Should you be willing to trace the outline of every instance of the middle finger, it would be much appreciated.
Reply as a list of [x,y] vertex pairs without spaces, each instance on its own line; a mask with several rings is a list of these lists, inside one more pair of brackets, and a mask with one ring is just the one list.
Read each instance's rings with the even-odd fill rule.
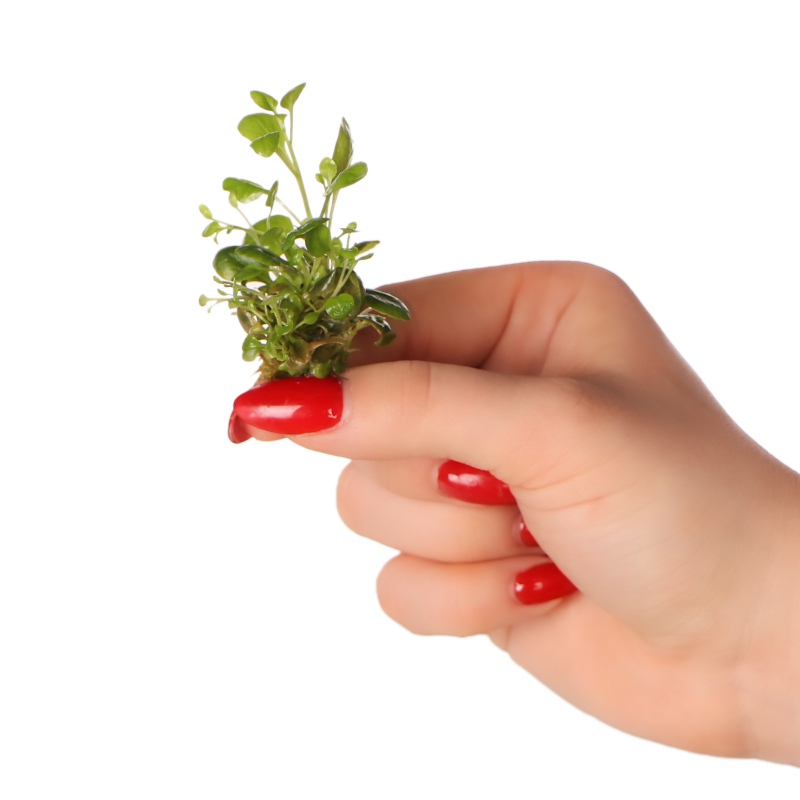
[[420,475],[431,470],[409,470],[406,463],[395,473],[406,476],[398,493],[386,485],[387,469],[374,470],[374,465],[353,461],[345,469],[340,478],[338,492],[339,512],[345,524],[357,533],[403,552],[430,560],[458,563],[482,561],[532,553],[531,547],[523,544],[519,534],[520,512],[514,505],[490,506],[463,503],[440,496]]

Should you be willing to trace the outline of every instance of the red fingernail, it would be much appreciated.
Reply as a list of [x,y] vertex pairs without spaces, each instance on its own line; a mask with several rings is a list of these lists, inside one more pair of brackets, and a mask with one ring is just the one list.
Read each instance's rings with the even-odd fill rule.
[[507,484],[500,481],[487,471],[478,469],[456,461],[448,460],[441,465],[438,471],[438,489],[446,496],[475,504],[494,505],[514,505],[516,501]]
[[514,593],[517,600],[524,605],[540,604],[569,595],[577,590],[576,588],[554,563],[550,562],[537,565],[517,575],[514,582]]
[[341,419],[343,406],[342,386],[337,378],[300,377],[279,379],[256,387],[240,395],[234,402],[234,414],[247,424],[269,432],[291,435],[316,432],[333,427]]
[[519,540],[523,545],[531,547],[539,547],[538,543],[533,536],[524,521],[521,518],[518,523],[517,533]]
[[251,438],[251,436],[242,422],[238,417],[235,411],[230,416],[228,427],[228,436],[231,442],[235,444],[241,443]]

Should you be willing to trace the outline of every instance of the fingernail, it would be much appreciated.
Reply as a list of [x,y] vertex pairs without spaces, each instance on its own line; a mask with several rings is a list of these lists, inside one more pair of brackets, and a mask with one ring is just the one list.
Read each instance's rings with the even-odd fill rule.
[[343,399],[341,382],[335,378],[300,377],[279,379],[256,387],[240,395],[234,402],[234,412],[244,423],[266,431],[289,435],[317,432],[333,427],[342,417]]
[[476,504],[493,505],[514,505],[516,501],[507,484],[500,481],[487,471],[478,469],[457,461],[447,460],[439,467],[437,481],[440,492],[449,497]]
[[533,547],[539,547],[538,543],[533,536],[524,521],[525,520],[520,519],[517,525],[517,535],[519,540],[524,546]]
[[517,575],[514,582],[514,595],[519,602],[525,605],[541,604],[556,599],[564,597],[576,591],[576,588],[553,562],[539,564]]
[[234,410],[230,417],[228,427],[228,436],[231,442],[235,444],[241,443],[251,438],[249,433],[242,422]]

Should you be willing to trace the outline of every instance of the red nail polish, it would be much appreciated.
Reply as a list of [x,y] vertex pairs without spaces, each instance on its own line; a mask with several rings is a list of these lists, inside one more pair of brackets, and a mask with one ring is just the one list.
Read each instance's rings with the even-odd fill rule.
[[518,523],[517,533],[520,543],[529,547],[539,547],[538,543],[533,536],[524,521],[521,518]]
[[234,410],[230,417],[228,427],[228,436],[231,442],[235,444],[241,443],[251,438],[251,436],[240,419],[239,419]]
[[474,468],[468,465],[452,460],[447,460],[439,468],[437,481],[440,492],[449,497],[476,504],[493,505],[514,505],[516,501],[507,484],[500,481],[487,471]]
[[333,427],[341,418],[343,406],[342,386],[337,378],[300,377],[279,379],[256,387],[240,395],[234,402],[234,414],[244,422],[254,427],[271,432],[290,435],[317,432]]
[[517,600],[524,605],[530,605],[543,603],[566,596],[576,591],[576,588],[554,563],[550,562],[537,565],[517,575],[514,582],[514,593]]

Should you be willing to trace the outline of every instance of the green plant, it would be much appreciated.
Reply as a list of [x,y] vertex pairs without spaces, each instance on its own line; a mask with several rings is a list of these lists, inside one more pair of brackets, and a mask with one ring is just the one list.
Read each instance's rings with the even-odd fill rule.
[[[263,92],[251,91],[251,98],[262,111],[245,116],[237,127],[255,153],[266,158],[277,155],[296,181],[303,204],[303,216],[293,213],[278,195],[278,180],[268,188],[247,180],[226,177],[221,187],[229,193],[229,203],[242,216],[243,225],[217,220],[205,204],[199,210],[209,221],[202,233],[219,244],[219,234],[243,234],[242,244],[222,247],[213,259],[218,298],[199,297],[201,306],[225,304],[234,312],[246,333],[241,352],[246,361],[260,360],[259,383],[283,377],[306,375],[322,377],[343,372],[356,333],[371,326],[379,333],[378,344],[383,346],[394,338],[388,318],[407,320],[410,312],[398,298],[379,290],[365,289],[354,267],[372,256],[378,241],[352,241],[358,229],[354,221],[334,235],[333,214],[339,192],[363,179],[368,169],[364,162],[352,163],[353,145],[348,123],[342,118],[332,157],[322,158],[316,178],[324,190],[321,211],[314,217],[293,145],[294,106],[306,84],[301,84],[284,95],[280,101]],[[267,216],[251,223],[240,206],[263,199]],[[278,204],[287,214],[273,213]]]

